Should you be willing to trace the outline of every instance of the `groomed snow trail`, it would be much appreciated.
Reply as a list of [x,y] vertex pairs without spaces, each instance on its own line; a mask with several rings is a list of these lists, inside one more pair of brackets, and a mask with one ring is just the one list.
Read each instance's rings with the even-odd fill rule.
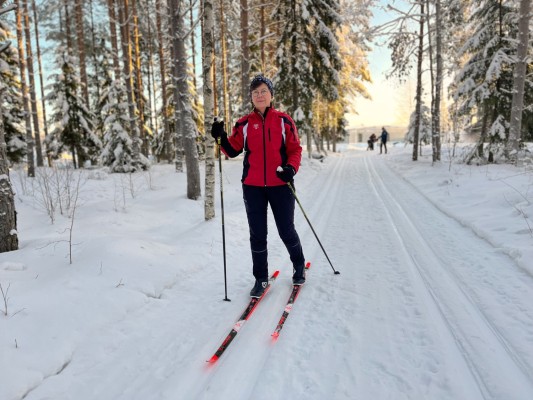
[[[439,210],[435,205],[391,169],[386,156],[364,151],[349,151],[329,156],[323,164],[305,163],[296,180],[297,194],[333,264],[342,273],[335,276],[297,204],[296,219],[306,258],[313,263],[306,282],[277,341],[270,338],[291,291],[291,266],[271,218],[269,236],[270,270],[281,269],[281,275],[219,361],[212,366],[206,362],[224,339],[246,305],[252,282],[247,227],[240,187],[241,161],[224,163],[228,274],[231,303],[222,301],[220,265],[179,266],[179,274],[158,299],[152,297],[104,332],[96,332],[74,350],[67,368],[28,393],[25,400],[47,399],[104,400],[195,400],[199,399],[266,400],[423,399],[440,400],[459,399],[530,400],[533,396],[533,278],[519,269],[511,259]],[[220,246],[220,220],[204,223],[172,240],[186,245],[200,257]],[[105,357],[96,360],[90,356],[105,347]],[[162,238],[169,232],[157,231]]]

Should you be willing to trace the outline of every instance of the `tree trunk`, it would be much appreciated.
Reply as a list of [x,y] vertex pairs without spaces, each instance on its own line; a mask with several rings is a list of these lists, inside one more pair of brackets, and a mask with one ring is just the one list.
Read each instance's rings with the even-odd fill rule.
[[40,47],[37,12],[36,7],[35,0],[32,0],[32,8],[34,21],[35,39],[37,54],[40,87],[41,97],[42,116],[43,120],[43,125],[45,137],[49,136],[48,135],[48,129],[46,111],[46,105],[44,89],[44,83],[42,66],[41,51]]
[[[91,24],[90,28],[91,34],[91,48],[92,62],[94,69],[94,75],[98,77],[100,74],[100,70],[98,61],[96,47],[97,47],[96,40],[97,42],[96,35],[96,31],[94,21],[94,14],[93,1],[95,0],[89,0],[90,14],[90,18]],[[99,78],[94,83],[95,87],[92,89],[95,90],[95,99],[94,103],[98,103],[100,100],[102,90]]]
[[433,136],[434,140],[433,159],[434,162],[441,160],[441,101],[443,78],[443,66],[442,43],[442,23],[441,0],[435,0],[436,14],[436,68],[435,91],[434,119]]
[[43,166],[43,158],[40,134],[39,122],[37,106],[37,101],[35,89],[36,88],[35,81],[35,77],[33,65],[33,55],[31,41],[29,14],[28,0],[23,0],[24,24],[26,43],[27,66],[29,83],[30,101],[33,126],[33,134],[36,152],[37,166]]
[[69,8],[69,0],[63,0],[63,4],[65,12],[65,36],[67,48],[67,52],[70,58],[72,56],[73,46],[72,40],[71,23]]
[[222,93],[223,99],[224,121],[231,126],[230,114],[231,115],[229,103],[228,83],[227,72],[227,41],[225,25],[225,19],[224,0],[220,0],[220,24],[221,34],[220,38],[221,42],[221,56],[222,82]]
[[[152,21],[150,15],[152,5],[151,1],[147,1],[143,10],[143,17],[148,19],[147,37],[148,57],[147,71],[148,75],[147,84],[148,100],[149,126],[151,132],[157,132],[158,128],[157,118],[155,118],[155,113],[154,111],[156,102],[155,95],[156,87],[153,61],[154,57],[152,26]],[[150,146],[148,142],[147,146]]]
[[[194,93],[198,93],[198,88],[196,74],[197,63],[196,50],[195,30],[194,13],[195,15],[194,4],[195,0],[189,0],[189,5],[190,9],[189,16],[190,20],[191,38],[191,51],[192,55],[193,77],[193,83]],[[198,103],[197,100],[197,95],[194,99],[195,107]]]
[[184,18],[185,18],[185,0],[173,0],[174,4],[173,22],[175,26],[173,41],[175,58],[173,59],[176,83],[176,87],[174,91],[174,97],[176,104],[176,119],[181,120],[181,124],[185,157],[187,169],[187,197],[194,200],[198,199],[201,195],[200,175],[196,142],[197,134],[196,125],[193,119],[191,96],[189,91],[188,82],[187,56],[185,42],[186,40]]
[[141,61],[140,39],[138,15],[137,11],[136,0],[131,0],[133,31],[133,37],[135,64],[135,77],[136,103],[138,114],[138,126],[142,147],[142,153],[148,156],[148,141],[145,129],[144,128],[145,123],[144,118],[145,117],[144,112],[145,107],[144,100],[144,92],[142,80]]
[[420,126],[421,116],[422,94],[422,66],[424,46],[423,47],[424,25],[424,0],[420,0],[420,5],[421,13],[420,11],[419,34],[419,48],[418,52],[417,75],[416,103],[415,110],[415,127],[413,141],[413,147],[412,160],[417,162],[418,158],[418,154]]
[[167,108],[168,108],[168,99],[166,77],[166,73],[164,57],[164,41],[163,37],[161,16],[163,12],[161,8],[163,3],[164,8],[166,3],[156,0],[156,23],[158,42],[158,54],[160,67],[162,112],[164,128],[163,138],[164,144],[164,149],[162,155],[163,159],[170,163],[173,157],[172,152],[172,138]]
[[177,172],[183,172],[184,170],[183,164],[184,150],[184,139],[185,129],[180,108],[180,95],[178,87],[179,83],[178,82],[180,75],[179,66],[179,56],[178,52],[180,39],[179,22],[180,4],[181,0],[169,0],[169,12],[172,46],[171,45],[172,63],[173,95],[175,110],[175,145],[175,168]]
[[78,52],[80,75],[82,90],[83,98],[87,107],[89,107],[89,103],[88,80],[87,75],[85,43],[84,22],[84,16],[82,4],[82,0],[75,0],[75,5],[76,31]]
[[[250,59],[248,39],[249,34],[248,11],[248,0],[240,0],[241,8],[240,20],[241,26],[241,85],[242,107],[243,114],[249,106],[250,102],[249,88],[250,82]],[[262,7],[262,19],[263,17],[263,5]],[[262,44],[262,49],[265,47]]]
[[28,101],[28,90],[26,80],[26,65],[23,42],[22,14],[23,10],[20,6],[20,0],[15,0],[15,4],[17,5],[16,14],[17,38],[19,61],[19,66],[21,82],[21,89],[23,100],[24,115],[26,130],[27,159],[28,165],[28,177],[35,177],[34,145],[34,140],[33,140],[29,106]]
[[212,0],[203,0],[203,15],[202,46],[203,50],[202,65],[203,86],[204,108],[204,129],[206,138],[205,175],[205,192],[204,215],[205,220],[211,220],[215,215],[215,206],[214,208],[215,177],[214,139],[209,135],[214,116],[214,97],[212,77],[213,77],[214,53],[214,21]]
[[433,41],[431,25],[430,0],[426,0],[426,18],[428,33],[428,48],[429,68],[430,77],[431,99],[431,140],[433,157],[433,161],[435,161],[435,154],[436,150],[435,137],[433,133],[435,129],[436,122],[435,99],[435,88],[434,65],[433,56],[434,52],[433,47]]
[[113,51],[112,50],[113,58],[113,64],[115,79],[120,79],[120,65],[119,58],[118,43],[116,29],[116,19],[115,4],[115,0],[107,0],[108,13],[109,17],[110,31],[110,35],[111,43]]
[[130,123],[130,133],[132,136],[132,147],[134,163],[138,165],[140,158],[139,133],[135,123],[135,101],[133,93],[132,72],[132,67],[131,48],[129,24],[130,17],[129,6],[129,0],[119,0],[119,20],[121,36],[123,63],[123,77],[125,81],[128,103],[128,107]]
[[9,177],[9,169],[7,159],[7,154],[3,123],[2,111],[0,107],[0,217],[0,253],[17,250],[18,248],[17,224],[14,198],[14,194]]
[[516,158],[516,154],[519,149],[519,144],[521,137],[521,129],[524,100],[524,90],[527,67],[527,57],[531,0],[520,0],[519,22],[518,25],[519,30],[518,37],[517,59],[513,73],[513,92],[511,113],[509,141],[507,147],[512,159]]

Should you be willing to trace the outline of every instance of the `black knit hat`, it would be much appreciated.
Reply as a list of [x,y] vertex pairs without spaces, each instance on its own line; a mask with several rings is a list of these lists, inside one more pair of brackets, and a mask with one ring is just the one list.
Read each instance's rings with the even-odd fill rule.
[[274,89],[272,81],[263,75],[261,74],[260,74],[255,76],[252,80],[250,84],[250,93],[263,83],[266,84],[272,96],[274,96]]

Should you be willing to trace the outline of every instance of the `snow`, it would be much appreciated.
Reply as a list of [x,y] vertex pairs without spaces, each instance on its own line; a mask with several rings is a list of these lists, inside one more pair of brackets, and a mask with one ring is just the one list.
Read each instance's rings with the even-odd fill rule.
[[217,171],[217,218],[204,222],[204,203],[186,199],[186,175],[175,172],[173,165],[155,165],[150,171],[127,175],[85,170],[73,221],[57,214],[54,225],[22,174],[12,174],[17,203],[20,251],[0,254],[0,283],[8,301],[0,300],[0,400],[74,399],[79,400],[190,399],[533,399],[533,277],[532,168],[505,165],[471,166],[449,162],[445,148],[442,163],[432,166],[427,147],[417,162],[411,162],[411,148],[391,145],[387,155],[365,150],[367,144],[346,146],[321,162],[304,158],[296,180],[297,194],[334,267],[342,273],[335,276],[301,211],[296,209],[296,224],[307,259],[313,262],[307,280],[277,341],[270,338],[291,290],[291,265],[270,214],[269,266],[282,272],[267,295],[216,365],[207,363],[244,309],[253,283],[247,226],[241,188],[242,158],[223,161],[223,174],[229,303],[224,298],[219,180]]

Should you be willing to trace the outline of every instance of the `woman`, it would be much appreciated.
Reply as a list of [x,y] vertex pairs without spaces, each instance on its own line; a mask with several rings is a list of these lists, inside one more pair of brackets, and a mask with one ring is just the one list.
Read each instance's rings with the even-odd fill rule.
[[288,183],[294,184],[294,176],[298,171],[300,165],[302,149],[294,121],[286,114],[272,108],[274,89],[271,80],[262,75],[257,75],[250,84],[250,95],[254,111],[238,120],[234,126],[230,138],[224,131],[224,123],[215,119],[211,133],[216,141],[219,137],[222,150],[228,157],[235,157],[244,151],[243,172],[242,178],[243,196],[248,219],[255,284],[250,293],[250,297],[261,297],[268,284],[267,224],[268,204],[271,207],[279,234],[289,253],[293,266],[293,285],[301,285],[306,281],[304,268],[305,260],[299,237],[294,226],[295,200]]

